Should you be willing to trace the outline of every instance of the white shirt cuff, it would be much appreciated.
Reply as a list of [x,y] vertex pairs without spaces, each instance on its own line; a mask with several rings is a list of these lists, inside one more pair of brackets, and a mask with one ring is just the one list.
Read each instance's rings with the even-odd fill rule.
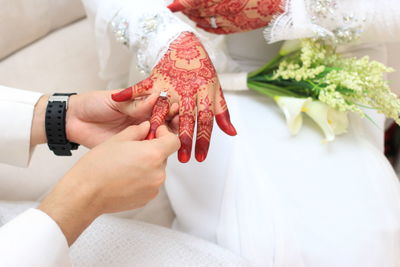
[[30,140],[33,114],[36,103],[42,95],[41,93],[27,91],[0,86],[0,149],[0,162],[23,167],[27,166],[29,162],[31,149],[30,144]]
[[0,266],[15,267],[25,266],[38,267],[63,267],[70,266],[69,253],[69,249],[66,238],[55,221],[45,213],[37,209],[29,209],[11,221],[0,228]]

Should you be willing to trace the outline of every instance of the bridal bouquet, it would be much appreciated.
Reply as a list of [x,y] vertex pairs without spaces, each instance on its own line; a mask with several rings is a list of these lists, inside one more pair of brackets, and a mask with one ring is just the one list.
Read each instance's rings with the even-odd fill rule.
[[399,125],[400,101],[395,94],[391,92],[387,82],[384,78],[384,74],[393,70],[378,62],[372,61],[367,57],[359,58],[346,58],[336,52],[335,47],[316,40],[306,39],[299,41],[289,41],[284,44],[279,55],[255,72],[249,73],[247,83],[249,88],[274,99],[285,115],[289,129],[293,135],[298,133],[302,125],[302,114],[306,114],[314,120],[324,132],[327,141],[335,140],[335,136],[346,132],[348,125],[348,112],[354,112],[363,117],[368,117],[363,108],[373,109],[389,118],[393,118]]

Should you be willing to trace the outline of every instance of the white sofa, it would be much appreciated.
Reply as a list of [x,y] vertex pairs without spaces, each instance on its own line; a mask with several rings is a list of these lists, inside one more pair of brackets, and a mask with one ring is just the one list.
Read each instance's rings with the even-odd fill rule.
[[[98,78],[98,65],[95,47],[95,38],[88,22],[84,17],[84,10],[79,0],[0,0],[0,84],[21,89],[39,91],[44,93],[57,92],[82,92],[90,90],[105,90],[105,82]],[[54,157],[45,144],[37,147],[32,157],[30,166],[26,169],[0,164],[0,200],[39,200],[51,187],[76,161],[86,150],[82,148],[75,152],[73,157]],[[146,221],[167,226],[171,223],[173,216],[168,200],[163,191],[159,198],[150,204],[146,209],[122,215],[137,218]],[[390,44],[390,65],[400,70],[400,53],[397,52],[400,44]],[[397,76],[393,88],[400,92],[400,80]],[[400,75],[396,72],[392,77]],[[0,114],[1,117],[9,114]]]

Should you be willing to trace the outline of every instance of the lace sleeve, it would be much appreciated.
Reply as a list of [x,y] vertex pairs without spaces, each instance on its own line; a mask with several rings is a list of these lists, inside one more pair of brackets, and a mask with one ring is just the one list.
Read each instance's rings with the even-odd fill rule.
[[[170,43],[178,37],[183,31],[194,31],[191,27],[180,20],[166,8],[168,1],[164,0],[145,0],[147,1],[117,0],[110,1],[104,0],[84,0],[85,6],[89,17],[93,22],[95,27],[95,31],[101,70],[100,74],[105,80],[110,80],[121,75],[129,69],[132,61],[136,62],[138,68],[144,73],[149,73],[165,53],[168,48]],[[132,60],[132,53],[137,58]]]
[[355,40],[372,42],[376,41],[383,42],[400,40],[400,5],[398,0],[383,0],[379,1],[373,0],[286,0],[284,4],[285,12],[277,16],[265,31],[265,37],[270,42],[274,42],[282,40],[314,37],[328,40],[338,44],[351,42]]

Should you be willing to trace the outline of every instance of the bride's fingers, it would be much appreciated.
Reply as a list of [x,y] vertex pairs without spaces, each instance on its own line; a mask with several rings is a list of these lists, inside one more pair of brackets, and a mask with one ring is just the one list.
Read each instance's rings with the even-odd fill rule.
[[150,90],[153,86],[153,81],[151,77],[148,78],[131,87],[129,87],[121,91],[112,94],[112,99],[117,102],[122,102],[131,100],[141,96],[148,95]]
[[[190,0],[182,0],[184,1],[178,0],[176,0],[167,7],[173,12],[177,12],[185,10],[188,7],[190,7]],[[186,2],[186,7],[185,5]]]
[[223,93],[222,88],[220,88],[216,93],[216,95],[215,100],[216,98],[215,107],[215,115],[216,121],[220,129],[230,136],[234,136],[238,134],[235,128],[231,122],[230,115]]
[[189,110],[185,107],[186,105],[193,106],[195,104],[193,99],[186,98],[181,100],[179,115],[179,136],[181,143],[181,147],[178,152],[178,158],[180,162],[185,163],[189,161],[191,156],[193,137],[195,122],[195,114],[193,109]]
[[202,162],[206,159],[208,152],[212,133],[214,117],[213,106],[212,100],[210,100],[208,95],[204,96],[200,96],[197,105],[198,109],[197,122],[197,132],[195,152],[195,156],[198,162]]
[[154,106],[151,117],[150,121],[151,125],[149,133],[145,140],[151,140],[155,138],[158,127],[162,125],[167,121],[171,121],[170,126],[173,132],[177,134],[178,130],[179,117],[177,116],[179,111],[179,104],[175,103],[174,102],[171,106],[168,100],[162,101],[158,99]]
[[158,98],[153,108],[152,115],[150,121],[150,129],[148,134],[146,138],[146,140],[151,140],[155,138],[158,127],[164,124],[165,122],[170,109],[169,99],[166,97],[158,97]]

